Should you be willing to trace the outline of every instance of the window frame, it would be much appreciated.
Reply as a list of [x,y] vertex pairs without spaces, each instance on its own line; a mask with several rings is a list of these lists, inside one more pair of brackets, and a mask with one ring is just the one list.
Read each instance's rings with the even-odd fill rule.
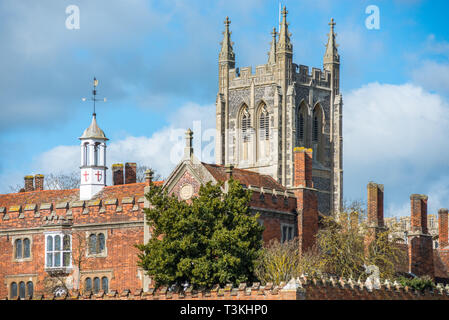
[[[72,236],[69,232],[59,231],[50,232],[44,233],[45,241],[45,270],[72,269],[72,244],[73,246]],[[68,236],[70,240],[70,245],[68,250],[64,248],[64,236]],[[55,239],[58,235],[60,238],[60,243],[59,250],[56,250]],[[48,251],[48,238],[51,237],[53,242],[52,250]],[[65,253],[69,253],[69,264],[65,266],[64,263],[64,259]],[[59,262],[60,262],[59,266],[55,266],[55,257],[59,252]],[[48,267],[48,256],[50,253],[52,256],[52,265]]]
[[[89,291],[95,294],[99,292],[104,291],[103,280],[103,278],[107,278],[107,289],[109,290],[104,292],[106,293],[110,291],[110,287],[111,281],[114,277],[113,272],[113,270],[109,269],[111,270],[96,270],[82,271],[80,277],[80,282],[82,285],[82,290],[85,292],[89,292]],[[99,291],[95,293],[95,286],[94,282],[95,277],[99,279]],[[86,290],[86,280],[88,279],[90,278],[91,287],[90,290]]]
[[[12,261],[15,262],[21,262],[32,261],[33,257],[33,252],[32,248],[33,242],[33,237],[30,235],[18,235],[20,236],[15,236],[11,238],[12,250]],[[25,239],[28,239],[29,243],[29,256],[25,258],[25,247],[24,242],[25,244]],[[16,243],[19,239],[21,242],[21,257],[17,257],[17,250]]]
[[[284,242],[293,240],[295,237],[295,233],[294,224],[285,223],[281,223],[281,243],[285,243]],[[287,228],[287,234],[284,234],[284,228]],[[288,238],[288,236],[290,233],[290,238]],[[292,231],[289,233],[290,229]]]
[[[35,291],[35,286],[38,280],[37,274],[21,274],[17,275],[5,275],[5,283],[7,287],[7,293],[8,299],[18,299],[20,292],[20,284],[22,281],[25,285],[25,299],[28,299],[34,295]],[[14,283],[16,286],[16,294],[14,297],[12,294],[12,287]],[[29,283],[33,284],[32,285],[32,294],[30,297],[30,290]]]
[[[108,231],[109,230],[97,230],[93,231],[87,231],[86,234],[86,242],[87,244],[86,257],[99,258],[107,257],[108,253],[107,247]],[[95,242],[96,242],[95,248],[95,252],[91,252],[91,238],[94,234],[95,238]],[[102,234],[104,238],[103,241],[103,250],[100,252],[98,252],[100,246],[99,235]]]

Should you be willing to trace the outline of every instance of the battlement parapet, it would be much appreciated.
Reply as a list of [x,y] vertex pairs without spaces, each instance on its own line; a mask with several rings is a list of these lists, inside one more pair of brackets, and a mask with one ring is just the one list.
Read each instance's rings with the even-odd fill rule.
[[4,230],[9,230],[12,228],[16,230],[27,228],[53,226],[70,226],[75,223],[88,222],[104,222],[130,219],[134,221],[139,218],[144,206],[144,197],[125,196],[121,198],[109,198],[104,200],[98,199],[87,201],[82,200],[70,201],[61,201],[49,203],[35,203],[5,207],[0,207],[0,233]]
[[313,67],[311,73],[309,73],[309,67],[304,65],[299,65],[293,64],[295,68],[295,80],[297,83],[304,84],[312,86],[316,86],[330,88],[331,80],[330,76],[331,76],[330,72]]
[[230,87],[241,87],[250,86],[253,81],[255,85],[266,84],[270,84],[274,82],[275,78],[272,66],[267,64],[263,65],[256,66],[256,71],[253,75],[252,66],[232,69],[229,70]]

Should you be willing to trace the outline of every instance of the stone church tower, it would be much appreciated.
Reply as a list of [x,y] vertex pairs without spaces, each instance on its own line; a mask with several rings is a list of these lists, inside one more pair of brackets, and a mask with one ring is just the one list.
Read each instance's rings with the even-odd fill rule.
[[319,211],[325,214],[340,210],[342,203],[342,99],[339,91],[340,69],[340,60],[335,39],[334,20],[330,22],[330,31],[323,60],[323,70],[315,68],[309,73],[309,67],[293,63],[293,47],[288,29],[287,12],[285,6],[282,12],[283,17],[279,33],[273,28],[271,45],[266,65],[256,66],[255,75],[250,67],[236,68],[231,33],[229,29],[230,21],[226,17],[224,35],[219,56],[219,90],[216,102],[216,126],[217,130],[215,151],[217,164],[226,165],[231,164],[238,168],[242,168],[270,175],[286,187],[293,187],[293,151],[295,147],[313,148],[313,185],[318,191]]

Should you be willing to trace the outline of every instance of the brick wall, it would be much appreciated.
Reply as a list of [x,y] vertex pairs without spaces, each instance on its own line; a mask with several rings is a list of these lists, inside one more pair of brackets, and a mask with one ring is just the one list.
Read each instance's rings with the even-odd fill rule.
[[[32,281],[36,295],[44,291],[45,283],[49,278],[56,279],[45,269],[45,234],[52,232],[61,232],[68,231],[72,237],[72,268],[68,270],[61,276],[69,287],[78,288],[78,283],[87,277],[107,276],[110,288],[115,288],[119,290],[142,288],[143,271],[137,266],[139,250],[134,245],[143,243],[144,236],[143,209],[143,191],[144,183],[125,186],[107,187],[103,192],[103,199],[87,201],[57,201],[8,207],[0,217],[0,295],[5,296],[9,294],[9,284],[14,281]],[[105,237],[105,249],[103,254],[94,255],[88,254],[87,238],[92,233],[102,233]],[[28,238],[31,242],[30,258],[16,260],[14,254],[14,241],[19,238]],[[81,256],[81,268],[78,269],[77,261]],[[26,198],[33,199],[35,195],[30,193]],[[43,191],[47,196],[55,191]]]
[[449,286],[438,285],[434,290],[416,291],[410,288],[386,281],[377,289],[363,283],[342,279],[337,280],[332,278],[311,279],[303,278],[292,279],[288,284],[282,283],[278,286],[271,284],[261,286],[258,282],[249,287],[245,284],[235,287],[228,285],[224,288],[217,285],[210,290],[195,291],[191,287],[184,291],[180,290],[169,291],[167,287],[155,289],[151,287],[148,292],[144,292],[140,289],[119,291],[113,290],[106,294],[102,291],[95,295],[91,292],[73,291],[63,297],[55,297],[51,295],[35,295],[32,299],[39,300],[154,300],[449,300]]

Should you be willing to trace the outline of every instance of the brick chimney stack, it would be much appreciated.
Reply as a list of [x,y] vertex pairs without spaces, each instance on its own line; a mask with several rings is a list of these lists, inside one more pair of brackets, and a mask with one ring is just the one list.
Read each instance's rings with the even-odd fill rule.
[[113,185],[122,185],[124,182],[124,169],[123,164],[113,164],[112,167]]
[[368,231],[365,238],[365,253],[368,253],[369,246],[377,237],[379,233],[385,230],[384,221],[384,185],[375,183],[370,181],[367,186],[367,213]]
[[298,216],[297,220],[298,226],[298,239],[300,243],[300,248],[302,254],[315,245],[316,241],[316,236],[318,232],[318,209],[317,190],[313,188],[312,175],[312,149],[298,148],[294,148],[294,187],[290,189],[295,193],[297,203],[296,206]]
[[302,147],[300,148],[295,148],[294,153],[294,186],[296,187],[301,186],[313,188],[312,175],[312,149],[307,149]]
[[127,184],[136,183],[136,173],[137,167],[136,163],[125,163],[125,184]]
[[34,177],[35,189],[40,191],[44,190],[44,175],[40,174],[36,174]]
[[28,175],[24,177],[24,181],[25,192],[34,191],[34,177],[32,175]]
[[373,182],[369,182],[367,186],[368,200],[367,206],[368,206],[367,210],[368,220],[369,226],[376,227],[380,227],[380,228],[384,227],[384,205],[383,201],[384,195],[384,187],[382,184],[378,184]]
[[408,236],[409,266],[409,271],[419,276],[427,275],[434,277],[433,245],[432,236],[428,233],[427,224],[427,203],[428,197],[425,195],[413,194],[410,196],[411,204],[411,230]]
[[428,234],[427,223],[427,203],[428,197],[424,195],[414,194],[410,195],[411,205],[411,232],[420,232],[424,234]]
[[443,248],[447,246],[449,244],[448,229],[448,209],[446,208],[442,208],[441,210],[440,208],[438,212],[439,216],[439,224],[438,222],[439,228],[439,248]]

